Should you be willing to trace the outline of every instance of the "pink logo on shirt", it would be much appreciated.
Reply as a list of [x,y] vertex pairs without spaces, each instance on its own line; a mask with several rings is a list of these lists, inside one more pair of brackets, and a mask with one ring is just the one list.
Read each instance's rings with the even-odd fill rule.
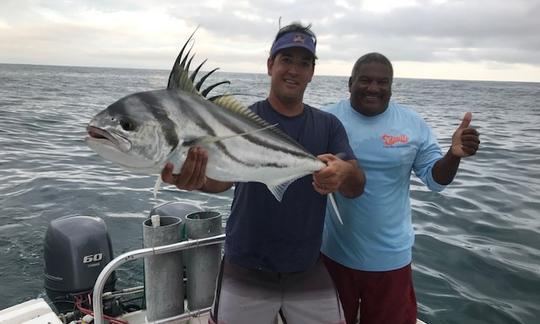
[[407,135],[400,135],[394,136],[386,134],[385,133],[382,137],[385,146],[390,146],[394,145],[398,143],[402,143],[404,144],[408,143],[409,140]]

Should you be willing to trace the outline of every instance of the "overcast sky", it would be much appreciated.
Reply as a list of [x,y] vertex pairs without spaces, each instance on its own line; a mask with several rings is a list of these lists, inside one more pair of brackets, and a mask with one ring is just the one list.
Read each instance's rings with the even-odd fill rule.
[[157,1],[123,0],[0,0],[0,62],[41,64],[170,69],[181,45],[198,25],[194,49],[199,59],[209,58],[206,68],[220,67],[221,71],[266,73],[266,58],[281,17],[282,25],[295,21],[312,24],[318,39],[318,60],[316,75],[348,75],[355,60],[364,53],[375,51],[383,53],[393,62],[396,77],[481,80],[540,81],[540,0],[326,0],[161,0]]

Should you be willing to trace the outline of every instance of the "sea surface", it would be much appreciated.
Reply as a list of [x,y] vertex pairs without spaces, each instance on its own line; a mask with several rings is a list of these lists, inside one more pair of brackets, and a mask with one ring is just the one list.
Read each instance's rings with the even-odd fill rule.
[[[419,308],[419,318],[429,323],[540,323],[540,83],[486,82],[402,79],[394,80],[393,99],[411,107],[422,115],[437,133],[443,152],[448,149],[452,133],[468,110],[473,113],[472,125],[481,133],[481,147],[476,156],[463,160],[455,181],[442,193],[429,192],[413,175],[411,192],[416,240],[413,259],[414,278]],[[55,218],[71,215],[89,215],[102,217],[107,224],[115,255],[142,247],[142,222],[155,204],[170,201],[185,201],[228,215],[233,191],[213,195],[180,191],[165,185],[155,201],[151,190],[156,178],[125,171],[94,154],[84,143],[86,125],[93,115],[118,99],[132,92],[165,88],[169,71],[153,70],[16,65],[0,65],[0,309],[37,297],[45,297],[43,285],[43,242],[48,223]],[[246,103],[265,98],[269,85],[268,76],[260,74],[217,73],[215,80],[228,79],[232,82],[222,90],[243,94],[239,99]],[[348,96],[346,77],[316,76],[306,92],[305,102],[320,107]],[[124,264],[117,273],[119,286],[142,285],[141,260]]]

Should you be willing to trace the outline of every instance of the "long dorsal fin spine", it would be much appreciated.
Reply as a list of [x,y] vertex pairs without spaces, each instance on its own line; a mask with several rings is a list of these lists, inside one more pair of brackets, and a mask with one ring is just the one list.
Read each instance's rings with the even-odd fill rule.
[[213,102],[223,96],[225,95],[214,95],[216,96],[208,97],[207,98],[208,100]]
[[199,27],[197,27],[184,44],[174,63],[173,67],[169,76],[168,84],[167,88],[177,88],[179,84],[175,83],[178,78],[178,74],[182,74],[185,70],[180,69],[180,62],[182,59],[184,51],[186,48],[188,44],[192,39],[194,35],[198,28]]
[[[187,66],[185,68],[186,71],[189,71],[189,69],[193,59],[194,59],[195,54],[194,52],[187,63]],[[193,83],[193,80],[192,81]]]
[[195,87],[199,92],[200,88],[206,79],[212,74],[220,68],[214,68],[214,69],[208,72],[199,80],[195,86]]
[[220,85],[225,84],[230,84],[230,81],[226,80],[224,81],[218,82],[211,85],[205,88],[201,93],[201,94],[203,97],[207,97],[207,95],[211,90]]
[[206,59],[201,63],[200,63],[198,67],[193,71],[190,77],[190,79],[193,83],[197,74],[201,68],[207,61],[207,59]]
[[[198,95],[206,97],[211,90],[222,84],[231,84],[228,80],[215,83],[207,87],[201,91],[201,89],[204,83],[209,76],[220,68],[216,68],[208,72],[195,84],[195,79],[200,70],[207,60],[207,59],[200,63],[194,71],[189,76],[189,70],[195,56],[192,52],[194,46],[193,37],[198,27],[189,37],[183,45],[178,55],[175,60],[173,67],[170,73],[167,88],[171,89],[175,88]],[[191,43],[191,47],[187,45]]]
[[193,43],[192,46],[191,46],[182,60],[180,67],[185,71],[189,71],[189,67],[186,66],[187,61],[190,55],[193,48]]

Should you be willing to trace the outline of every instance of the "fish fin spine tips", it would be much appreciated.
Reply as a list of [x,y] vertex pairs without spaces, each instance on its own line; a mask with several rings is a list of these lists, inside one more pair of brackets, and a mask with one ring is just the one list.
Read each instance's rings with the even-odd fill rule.
[[[193,37],[198,28],[198,26],[189,37],[182,47],[175,61],[172,69],[170,73],[167,88],[171,89],[175,88],[204,97],[207,97],[208,93],[216,87],[223,84],[230,84],[230,81],[227,80],[215,83],[202,90],[201,89],[206,79],[216,71],[219,69],[218,67],[208,72],[204,75],[196,82],[195,81],[197,74],[208,59],[203,60],[203,62],[198,65],[190,75],[189,72],[190,67],[195,55],[191,53],[194,47],[193,43],[194,43]],[[191,47],[187,47],[191,42]]]
[[208,99],[218,106],[243,115],[263,126],[267,125],[261,118],[246,107],[231,94],[224,94],[208,98],[209,92],[221,84],[230,84],[230,81],[227,80],[214,83],[201,90],[202,86],[209,76],[218,70],[218,68],[211,70],[204,75],[195,83],[196,75],[207,60],[207,58],[195,68],[193,72],[189,76],[189,68],[195,55],[191,53],[192,47],[188,49],[188,44],[192,41],[196,30],[195,30],[184,44],[179,54],[176,59],[169,77],[168,89],[176,88]]

